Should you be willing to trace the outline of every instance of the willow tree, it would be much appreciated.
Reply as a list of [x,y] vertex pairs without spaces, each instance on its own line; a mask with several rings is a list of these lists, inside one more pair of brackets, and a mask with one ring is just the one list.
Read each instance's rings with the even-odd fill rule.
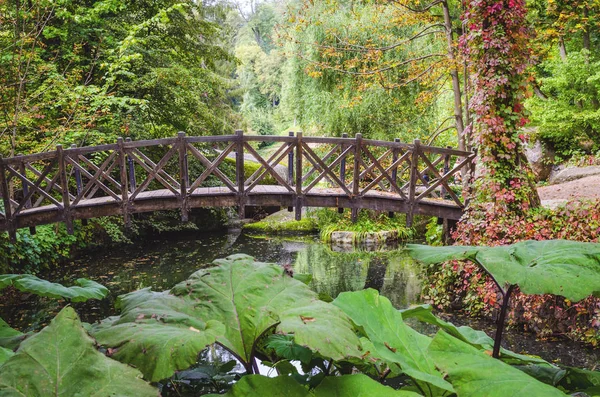
[[524,136],[520,131],[522,126],[528,122],[524,112],[523,102],[526,90],[525,71],[529,63],[529,52],[528,47],[529,37],[526,21],[526,9],[524,0],[472,0],[467,2],[464,18],[468,31],[461,39],[473,73],[474,91],[471,101],[471,108],[474,113],[474,129],[480,162],[481,171],[475,186],[479,202],[492,204],[492,212],[520,213],[540,203],[533,181],[533,176],[523,155]]
[[[288,20],[279,34],[289,42],[288,53],[295,58],[295,65],[314,81],[319,82],[318,89],[327,90],[334,96],[342,93],[346,99],[342,106],[352,109],[353,114],[362,114],[361,109],[374,102],[372,97],[379,95],[377,106],[364,112],[363,118],[370,124],[382,123],[383,117],[393,121],[387,125],[382,125],[383,130],[396,133],[404,131],[404,139],[424,137],[455,128],[458,132],[460,148],[465,148],[463,136],[464,124],[459,75],[457,68],[455,34],[460,27],[457,9],[450,10],[446,1],[435,0],[427,4],[412,0],[350,2],[338,1],[316,2],[307,0],[291,5]],[[454,115],[449,115],[445,107],[449,98],[454,104]],[[382,114],[383,109],[390,111]]]

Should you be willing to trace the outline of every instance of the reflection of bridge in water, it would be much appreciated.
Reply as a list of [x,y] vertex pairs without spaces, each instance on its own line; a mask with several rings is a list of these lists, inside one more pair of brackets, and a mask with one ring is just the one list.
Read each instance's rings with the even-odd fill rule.
[[[0,230],[8,231],[14,238],[15,229],[65,221],[68,231],[72,231],[74,220],[121,214],[127,223],[131,214],[179,208],[185,222],[191,208],[237,206],[243,216],[244,206],[278,206],[294,208],[299,220],[302,207],[350,208],[355,220],[359,209],[406,213],[409,226],[415,213],[457,220],[462,214],[464,202],[460,196],[461,184],[456,181],[459,171],[472,172],[474,153],[422,145],[417,139],[411,144],[363,139],[360,134],[353,138],[308,137],[301,134],[287,136],[246,136],[239,131],[236,135],[189,137],[182,133],[174,138],[137,141],[119,140],[114,144],[64,149],[60,146],[54,151],[0,159],[0,189],[2,193],[3,209],[0,213]],[[260,142],[273,145],[268,156],[261,156],[255,147]],[[255,160],[257,169],[248,176],[248,154]]]

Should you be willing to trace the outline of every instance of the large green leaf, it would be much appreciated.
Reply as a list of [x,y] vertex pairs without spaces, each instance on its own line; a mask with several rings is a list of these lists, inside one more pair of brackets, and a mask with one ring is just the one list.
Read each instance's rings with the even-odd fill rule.
[[152,381],[157,381],[171,376],[175,371],[187,368],[196,362],[198,354],[208,345],[214,343],[218,336],[226,333],[222,323],[215,321],[203,321],[198,318],[199,313],[190,301],[173,295],[168,292],[154,292],[147,288],[120,297],[117,304],[121,309],[121,316],[111,317],[92,327],[92,333],[101,344],[111,347],[112,357],[120,361],[132,364],[142,371],[145,377]]
[[17,352],[0,367],[0,396],[13,396],[42,397],[49,396],[96,396],[101,397],[113,395],[130,396],[158,396],[158,391],[142,380],[140,371],[106,357],[95,349],[93,339],[89,337],[82,327],[77,315],[71,307],[66,307],[41,331],[22,342]]
[[15,354],[14,353],[11,349],[0,347],[0,366],[11,357]]
[[[433,314],[431,305],[417,305],[407,309],[400,310],[403,319],[414,318],[420,321],[434,325],[445,331],[451,335],[483,351],[493,351],[494,340],[484,332],[467,326],[456,326],[449,322],[442,320]],[[500,353],[500,359],[512,365],[536,363],[541,364],[548,364],[546,361],[538,357],[520,354],[501,348]]]
[[395,309],[387,298],[380,296],[376,290],[369,289],[360,291],[342,293],[334,300],[333,304],[341,308],[364,333],[370,340],[375,351],[370,352],[374,358],[383,360],[393,367],[396,363],[404,373],[412,378],[427,395],[436,395],[444,391],[454,392],[452,385],[445,381],[426,351],[432,339],[417,332],[404,323],[401,313]]
[[[224,396],[229,397],[329,397],[370,397],[374,396],[381,397],[419,397],[417,393],[393,389],[383,385],[362,374],[337,377],[325,377],[321,384],[311,391],[298,383],[291,377],[283,376],[272,378],[256,375],[245,376]],[[208,395],[213,397],[218,395]]]
[[27,335],[22,333],[19,331],[12,328],[0,317],[0,347],[10,349],[15,349]]
[[578,301],[592,294],[600,296],[600,244],[558,240],[548,240],[546,241],[525,241],[506,246],[488,247],[470,247],[466,246],[436,247],[409,244],[407,247],[412,257],[427,264],[433,264],[454,259],[468,259],[474,261],[492,276],[500,286],[518,285],[521,291],[526,294],[557,294],[573,301]]
[[[323,356],[339,360],[349,356],[360,357],[359,341],[347,316],[336,307],[319,300],[317,295],[304,284],[286,275],[281,266],[257,262],[247,255],[234,255],[214,262],[218,266],[198,271],[168,292],[158,293],[145,290],[126,295],[121,298],[122,313],[120,317],[108,319],[94,329],[94,334],[100,343],[118,350],[114,357],[125,362],[135,363],[149,379],[155,380],[169,376],[175,371],[191,365],[202,348],[215,340],[236,355],[248,367],[257,341],[264,334],[272,329],[278,333],[293,335],[295,344],[307,347]],[[177,340],[177,354],[171,354],[169,349],[162,348],[173,340]],[[220,330],[211,320],[225,325]],[[148,353],[154,358],[148,365]],[[145,350],[139,348],[142,343]]]
[[564,393],[553,387],[545,384],[499,360],[494,359],[476,348],[440,330],[433,340],[429,348],[429,352],[437,367],[447,374],[459,397],[520,397],[524,396],[531,397],[565,397]]
[[21,275],[15,274],[0,275],[0,290],[10,285],[21,291],[35,294],[41,296],[53,298],[63,298],[68,299],[74,302],[84,302],[90,299],[102,299],[106,297],[109,292],[107,288],[96,282],[84,278],[80,278],[75,281],[76,286],[66,287],[57,283],[53,283],[28,274]]

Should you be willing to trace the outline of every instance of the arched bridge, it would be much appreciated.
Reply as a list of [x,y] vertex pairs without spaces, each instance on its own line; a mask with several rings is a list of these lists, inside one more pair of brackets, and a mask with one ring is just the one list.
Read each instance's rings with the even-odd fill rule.
[[[210,136],[186,136],[184,132],[173,138],[135,141],[118,139],[117,143],[97,146],[64,148],[60,145],[53,151],[0,159],[0,186],[3,204],[0,209],[0,230],[9,232],[13,238],[16,229],[63,221],[71,233],[74,220],[113,215],[122,215],[127,223],[131,214],[179,208],[185,222],[191,208],[238,206],[242,215],[245,206],[281,206],[296,210],[296,218],[300,219],[302,207],[350,208],[355,219],[360,208],[406,213],[409,225],[416,213],[451,219],[460,219],[465,204],[461,196],[461,180],[472,174],[474,153],[423,145],[416,139],[412,144],[364,139],[358,134],[353,138],[314,137],[291,133],[287,136],[249,136],[239,131],[234,135]],[[267,147],[268,155],[260,154],[257,146]]]

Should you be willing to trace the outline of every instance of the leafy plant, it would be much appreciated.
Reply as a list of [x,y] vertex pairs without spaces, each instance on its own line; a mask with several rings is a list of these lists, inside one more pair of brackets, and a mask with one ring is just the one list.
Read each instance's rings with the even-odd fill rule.
[[389,387],[384,386],[362,374],[357,374],[338,377],[326,377],[316,389],[310,390],[296,382],[292,377],[279,377],[271,378],[258,375],[251,375],[243,378],[224,396],[235,397],[261,397],[267,395],[271,397],[343,397],[347,396],[360,397],[378,396],[379,397],[407,397],[418,396],[418,394],[409,391],[395,390]]
[[530,376],[498,360],[494,360],[483,352],[449,335],[440,330],[431,343],[428,350],[437,367],[447,374],[449,380],[455,388],[458,395],[462,397],[476,397],[485,396],[489,397],[520,396],[542,397],[565,396],[560,390],[542,383]]
[[276,265],[256,262],[249,256],[239,254],[213,262],[217,267],[200,270],[171,290],[160,293],[145,289],[122,296],[118,305],[122,311],[120,316],[107,319],[93,328],[93,333],[100,343],[116,350],[114,357],[125,362],[135,364],[148,379],[155,381],[171,376],[176,370],[185,369],[195,362],[197,355],[206,346],[216,341],[236,356],[250,374],[257,372],[255,360],[257,345],[263,336],[270,333],[292,334],[295,343],[307,347],[321,355],[338,360],[351,356],[360,358],[359,342],[347,317],[336,307],[319,300],[317,295],[307,285],[286,275],[283,268]]
[[94,281],[84,278],[80,278],[75,281],[76,286],[66,287],[58,283],[53,283],[28,274],[21,275],[19,274],[8,274],[4,275],[0,275],[0,291],[5,288],[11,285],[20,291],[25,292],[32,293],[36,295],[58,299],[59,298],[69,299],[73,302],[84,302],[90,299],[103,299],[108,295],[109,291],[106,287]]
[[50,325],[35,335],[22,342],[17,352],[0,365],[0,394],[4,396],[22,395],[30,397],[56,395],[73,396],[77,395],[94,396],[119,395],[158,396],[157,390],[142,380],[139,371],[106,357],[95,349],[93,339],[88,336],[77,315],[71,307],[66,307],[51,321]]
[[368,339],[369,348],[365,348],[373,358],[384,361],[396,374],[402,372],[411,377],[423,395],[429,396],[449,394],[454,391],[451,384],[444,380],[441,373],[435,369],[435,365],[427,353],[430,338],[417,332],[404,323],[400,312],[395,309],[387,298],[380,296],[376,290],[370,289],[362,291],[341,293],[332,303],[341,308],[345,312]]
[[505,318],[511,293],[517,286],[525,294],[542,294],[549,293],[563,296],[572,301],[579,301],[592,294],[600,296],[600,245],[562,240],[550,240],[546,241],[526,241],[507,246],[487,247],[460,246],[442,247],[433,247],[409,244],[407,247],[411,256],[427,264],[435,264],[450,260],[471,260],[479,266],[491,277],[503,296],[499,322],[494,345],[493,357],[498,357]]

